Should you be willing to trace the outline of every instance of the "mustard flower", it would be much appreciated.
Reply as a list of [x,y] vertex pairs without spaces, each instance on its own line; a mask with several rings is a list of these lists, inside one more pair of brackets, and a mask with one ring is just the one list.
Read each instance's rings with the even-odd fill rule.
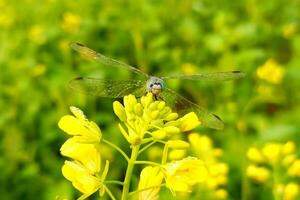
[[159,167],[155,167],[147,166],[142,171],[140,175],[140,179],[138,187],[138,189],[142,191],[139,194],[139,200],[157,200],[159,197],[159,193],[161,185],[163,178],[163,173],[162,173],[160,168]]
[[98,190],[101,183],[100,184],[100,179],[90,173],[91,172],[80,163],[75,161],[65,161],[65,163],[62,168],[62,172],[64,177],[70,181],[72,182],[73,186],[77,189],[82,193],[87,195],[91,195],[92,194]]
[[75,107],[70,107],[70,109],[74,116],[70,115],[63,116],[60,120],[58,124],[59,127],[65,132],[70,135],[76,137],[79,142],[86,143],[96,143],[100,142],[102,135],[100,129],[97,125],[97,124],[93,122],[88,120],[81,110]]
[[181,160],[169,163],[168,162],[164,168],[165,170],[165,176],[166,186],[172,191],[190,192],[191,191],[191,187],[197,183],[202,182],[206,180],[208,172],[202,161],[196,158],[192,157],[188,157]]
[[81,19],[79,15],[73,13],[67,12],[68,13],[64,13],[63,16],[62,28],[67,32],[76,32],[79,28],[81,23]]
[[124,97],[123,102],[124,106],[117,101],[113,103],[113,108],[115,113],[122,123],[118,125],[121,132],[127,141],[132,144],[140,144],[146,133],[150,134],[153,138],[158,139],[163,139],[170,136],[177,134],[181,132],[188,131],[194,128],[200,124],[199,120],[196,114],[192,112],[187,114],[181,118],[178,118],[178,114],[173,112],[170,107],[168,107],[164,101],[156,101],[151,93],[146,94],[148,95],[143,96],[139,102],[134,95],[129,95]]
[[282,81],[283,77],[285,73],[285,69],[273,59],[268,59],[262,66],[257,69],[256,73],[259,78],[267,81],[273,84],[280,84]]
[[90,174],[96,174],[100,171],[101,159],[100,151],[98,146],[92,144],[80,143],[78,142],[76,138],[72,138],[68,139],[62,146],[60,150],[62,155],[73,159],[78,161],[87,169],[92,173]]
[[288,169],[288,175],[293,176],[300,177],[300,159],[298,159],[294,161]]
[[254,180],[260,183],[266,182],[270,176],[270,172],[267,168],[263,167],[261,167],[254,165],[249,165],[247,168],[246,172],[248,177],[249,177]]
[[260,163],[264,161],[264,158],[262,154],[257,148],[253,147],[252,147],[248,149],[247,155],[248,159],[254,162]]
[[262,153],[264,157],[265,157],[267,162],[273,165],[277,163],[281,157],[281,155],[282,145],[278,143],[267,143],[262,149]]
[[289,182],[291,183],[288,183],[285,187],[283,195],[283,200],[292,200],[296,199],[300,192],[300,188],[299,184],[298,184],[294,182]]

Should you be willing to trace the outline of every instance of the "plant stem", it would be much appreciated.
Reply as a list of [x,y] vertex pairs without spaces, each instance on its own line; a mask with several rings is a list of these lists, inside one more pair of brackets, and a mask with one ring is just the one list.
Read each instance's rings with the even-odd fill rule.
[[102,139],[102,142],[107,144],[108,145],[112,147],[122,154],[123,156],[126,160],[128,163],[129,159],[127,155],[126,155],[124,151],[122,151],[119,147],[112,143],[104,139]]
[[135,164],[140,164],[151,165],[155,166],[162,167],[162,165],[151,161],[135,161]]
[[123,182],[114,180],[107,180],[103,182],[105,183],[103,184],[113,184],[122,185],[123,186],[124,185]]
[[124,181],[124,184],[122,194],[122,200],[128,200],[129,187],[130,185],[132,174],[136,159],[137,159],[138,154],[140,146],[141,145],[135,145],[137,146],[132,146],[132,150],[130,160],[129,158],[128,164]]
[[112,193],[107,186],[103,185],[105,186],[103,186],[106,191],[108,195],[112,200],[116,200],[116,199]]
[[152,141],[152,142],[148,144],[139,151],[139,155],[140,154],[144,151],[146,150],[151,146],[156,143],[156,141]]

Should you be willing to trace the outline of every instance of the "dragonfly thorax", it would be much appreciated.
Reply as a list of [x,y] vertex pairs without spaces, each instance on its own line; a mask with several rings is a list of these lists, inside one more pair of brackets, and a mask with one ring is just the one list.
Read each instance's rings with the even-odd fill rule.
[[164,88],[164,81],[161,79],[157,77],[153,77],[153,76],[149,78],[147,82],[146,87],[147,92],[151,92],[154,96],[158,96],[160,93]]

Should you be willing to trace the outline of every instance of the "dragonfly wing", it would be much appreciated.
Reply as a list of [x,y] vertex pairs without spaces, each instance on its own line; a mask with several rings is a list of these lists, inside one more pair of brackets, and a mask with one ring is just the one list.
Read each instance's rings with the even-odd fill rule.
[[76,91],[87,94],[95,96],[105,97],[112,98],[119,98],[129,94],[133,94],[136,96],[141,96],[146,93],[145,92],[145,85],[144,81],[138,80],[110,80],[91,78],[79,77],[70,81],[69,86]]
[[224,128],[224,124],[222,120],[216,115],[207,111],[207,110],[192,102],[178,94],[174,91],[170,89],[166,88],[162,93],[161,91],[161,96],[168,106],[170,106],[172,109],[180,114],[186,114],[189,112],[195,112],[199,118],[202,124],[207,127],[219,130],[221,130]]
[[231,71],[229,72],[224,72],[208,73],[187,75],[183,74],[178,74],[161,77],[163,79],[180,79],[197,80],[203,80],[222,81],[239,79],[245,76],[245,73],[238,71]]
[[105,56],[95,51],[80,43],[74,42],[70,44],[70,47],[78,52],[85,57],[96,61],[104,65],[114,67],[122,68],[144,76],[144,77],[148,77],[149,76],[145,73],[136,68],[126,64],[113,59]]

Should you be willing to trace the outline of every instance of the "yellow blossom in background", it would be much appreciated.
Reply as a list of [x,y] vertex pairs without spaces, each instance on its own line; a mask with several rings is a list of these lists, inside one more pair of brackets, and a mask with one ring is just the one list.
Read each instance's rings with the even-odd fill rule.
[[253,147],[252,147],[248,149],[247,155],[248,159],[254,162],[260,163],[264,161],[265,160],[262,154],[257,148]]
[[159,193],[161,185],[163,178],[163,173],[162,173],[160,168],[158,167],[154,167],[148,166],[143,169],[140,175],[140,179],[138,187],[138,189],[142,191],[140,192],[139,193],[139,200],[155,200],[159,199]]
[[283,165],[287,167],[291,165],[297,158],[296,154],[290,154],[288,155],[284,157],[283,156],[282,163]]
[[207,170],[202,161],[196,158],[191,157],[187,157],[187,158],[177,161],[169,163],[165,166],[165,176],[166,186],[172,191],[190,192],[191,191],[191,187],[197,183],[205,181],[207,177]]
[[285,73],[285,69],[273,59],[270,59],[266,61],[266,63],[259,67],[256,72],[258,78],[265,80],[273,84],[280,84],[282,81],[283,77]]
[[267,143],[262,149],[262,153],[267,161],[271,164],[275,164],[281,159],[281,155],[282,145],[278,143]]
[[191,63],[185,63],[181,65],[181,67],[183,74],[193,74],[197,73],[197,66]]
[[296,146],[296,145],[293,141],[289,141],[283,145],[282,148],[282,153],[283,155],[287,155],[295,152]]
[[297,31],[297,24],[295,23],[291,23],[284,25],[282,29],[282,34],[284,38],[289,39],[293,37]]
[[192,151],[204,162],[207,168],[208,172],[208,177],[201,185],[201,189],[206,188],[205,190],[209,191],[213,194],[215,199],[227,199],[227,191],[223,188],[227,185],[228,179],[229,166],[225,163],[219,161],[220,156],[223,154],[223,150],[219,148],[214,148],[212,140],[208,136],[202,135],[198,133],[191,133],[188,137],[189,143],[190,141]]
[[295,160],[293,163],[292,163],[288,169],[288,175],[298,177],[300,177],[300,159]]
[[40,76],[44,74],[45,74],[45,73],[47,69],[45,64],[39,64],[35,66],[32,71],[32,75],[35,77]]
[[67,32],[72,32],[70,33],[78,31],[81,23],[81,17],[78,15],[73,13],[67,12],[68,13],[64,13],[63,17],[62,28]]
[[294,182],[289,182],[291,183],[288,183],[285,187],[283,195],[283,200],[292,200],[296,199],[299,195],[300,189],[299,182],[298,184]]
[[30,40],[35,43],[39,45],[41,45],[45,43],[47,39],[46,34],[45,28],[41,25],[38,24],[34,25],[29,29],[28,36],[29,40]]
[[15,18],[14,20],[15,15],[14,11],[11,9],[6,5],[0,5],[1,12],[0,13],[0,27],[8,28],[8,27],[12,26],[15,20]]
[[256,181],[261,183],[266,181],[268,180],[270,176],[270,172],[267,168],[263,167],[259,167],[254,165],[249,165],[246,172],[247,176]]
[[70,109],[74,116],[70,115],[63,116],[60,120],[58,124],[58,125],[62,130],[70,135],[74,136],[78,141],[86,143],[96,143],[100,142],[102,135],[100,129],[97,125],[97,124],[93,122],[88,120],[81,110],[75,107],[70,107]]
[[227,191],[223,189],[218,189],[215,191],[215,195],[217,199],[227,199],[228,195]]

